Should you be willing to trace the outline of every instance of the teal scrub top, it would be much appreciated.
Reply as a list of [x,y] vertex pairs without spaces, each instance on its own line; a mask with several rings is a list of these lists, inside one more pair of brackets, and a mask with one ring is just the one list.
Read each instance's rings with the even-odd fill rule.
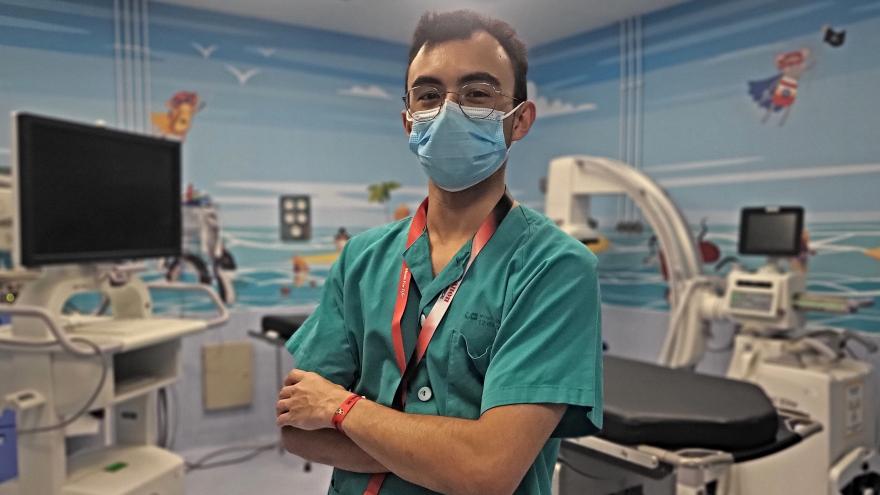
[[[489,409],[504,405],[534,403],[568,404],[565,415],[516,490],[516,494],[549,494],[561,437],[589,435],[601,429],[603,397],[601,320],[595,256],[582,244],[566,234],[544,216],[522,205],[512,209],[474,262],[432,340],[410,384],[405,409],[407,413],[475,419]],[[406,261],[414,277],[402,324],[406,356],[410,356],[416,345],[420,316],[427,315],[439,293],[461,276],[469,258],[471,243],[466,243],[436,278],[433,274],[427,232],[406,250],[410,218],[351,237],[327,278],[318,308],[286,344],[298,368],[318,373],[329,380],[384,405],[391,405],[401,377],[394,355],[391,333],[391,322],[402,259]],[[329,494],[361,495],[367,486],[369,475],[335,469]],[[434,493],[391,474],[386,479],[381,492],[394,495]]]

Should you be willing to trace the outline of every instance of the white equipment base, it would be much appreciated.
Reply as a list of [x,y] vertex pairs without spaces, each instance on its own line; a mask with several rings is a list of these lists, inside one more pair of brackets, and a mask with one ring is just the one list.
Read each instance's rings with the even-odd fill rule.
[[[184,491],[184,463],[182,458],[166,450],[153,446],[137,446],[135,447],[114,447],[71,457],[68,461],[68,479],[62,490],[62,495],[182,495]],[[111,466],[125,464],[117,470],[107,469]]]

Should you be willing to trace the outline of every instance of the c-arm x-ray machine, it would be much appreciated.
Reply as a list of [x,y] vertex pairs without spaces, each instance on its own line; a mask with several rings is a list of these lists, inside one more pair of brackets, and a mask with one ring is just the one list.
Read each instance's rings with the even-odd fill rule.
[[[667,368],[693,369],[704,354],[711,321],[733,321],[738,327],[727,377],[731,380],[710,383],[705,396],[686,397],[689,379],[704,379],[691,371],[668,370],[679,389],[669,391],[679,399],[673,404],[656,403],[651,413],[627,411],[629,397],[616,397],[623,392],[612,389],[617,371],[625,370],[631,383],[642,366],[606,358],[606,424],[611,423],[602,437],[563,442],[560,493],[609,493],[640,484],[645,493],[718,494],[789,493],[810,494],[873,494],[880,490],[880,460],[877,453],[873,372],[871,364],[849,356],[845,349],[850,342],[860,343],[868,352],[875,352],[878,345],[857,334],[837,329],[807,329],[804,316],[806,310],[845,312],[855,310],[857,303],[833,297],[807,293],[804,273],[782,270],[779,258],[771,255],[766,265],[754,273],[735,265],[725,278],[703,274],[701,257],[687,221],[663,189],[646,175],[620,161],[587,156],[567,156],[551,160],[547,181],[546,214],[563,230],[588,244],[600,236],[590,225],[590,199],[598,195],[625,195],[638,206],[657,238],[667,267],[670,310],[668,329],[658,363]],[[752,445],[750,452],[724,452],[724,442],[710,437],[742,419],[745,435],[755,431],[756,418],[726,416],[723,410],[714,424],[705,410],[709,395],[747,381],[760,387],[797,438],[783,443],[784,430]],[[690,430],[705,428],[697,454],[668,438],[659,441],[677,448],[664,450],[651,446],[651,435],[632,436],[641,426],[658,424],[687,425],[691,419],[699,423]],[[753,224],[801,222],[787,243],[800,245],[803,209],[769,208],[743,212],[744,223],[757,215]],[[611,469],[618,474],[616,481],[604,482],[613,478],[608,471],[585,473],[604,460],[611,460],[609,465],[634,464],[633,470]],[[674,466],[674,487],[657,482],[656,467]],[[629,431],[622,441],[614,442],[618,431]],[[645,376],[657,386],[656,377]],[[688,415],[691,405],[698,411]],[[740,234],[750,231],[746,224]],[[715,398],[726,400],[723,392]],[[615,429],[616,421],[625,428]],[[750,233],[753,238],[765,232]],[[693,391],[702,390],[696,382]],[[657,369],[646,372],[657,376]]]

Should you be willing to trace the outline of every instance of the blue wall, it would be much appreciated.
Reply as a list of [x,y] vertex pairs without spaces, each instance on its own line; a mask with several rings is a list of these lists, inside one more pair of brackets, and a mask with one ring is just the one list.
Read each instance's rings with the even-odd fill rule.
[[[366,184],[383,179],[420,187],[424,178],[409,158],[399,114],[406,53],[403,45],[311,29],[229,16],[157,3],[151,8],[151,47],[158,60],[152,64],[154,105],[160,109],[166,99],[179,90],[197,91],[208,105],[197,117],[187,138],[188,178],[212,193],[223,208],[224,224],[276,226],[277,195],[285,193],[312,193],[319,225],[374,225],[384,220],[383,208],[367,203]],[[259,71],[242,86],[231,69]],[[217,47],[208,59],[199,54],[192,44]],[[407,193],[412,201],[424,191],[423,186]]]
[[[811,237],[810,289],[875,300],[875,307],[852,317],[819,317],[824,323],[880,332],[880,261],[867,255],[866,250],[880,245],[880,101],[875,95],[880,82],[880,1],[787,1],[743,0],[739,1],[695,1],[642,17],[644,70],[643,169],[664,187],[694,225],[704,218],[709,222],[709,239],[717,243],[726,254],[735,254],[736,224],[740,207],[770,204],[804,205]],[[540,123],[516,153],[517,163],[527,162],[529,166],[513,167],[511,182],[527,199],[540,198],[533,185],[545,171],[540,166],[559,154],[577,153],[618,157],[620,78],[620,28],[614,26],[536,47],[531,52],[531,78],[543,89],[566,101],[597,102],[596,110],[560,116]],[[617,208],[607,204],[599,219],[615,245],[601,257],[604,302],[646,308],[665,308],[664,285],[654,264],[643,261],[649,254],[645,236],[628,236],[613,232]],[[748,83],[777,75],[776,55],[806,48],[810,50],[812,67],[800,78],[797,97],[783,125],[780,111],[762,123],[765,112],[750,96]],[[846,30],[846,43],[837,49],[823,42],[822,26]]]
[[[255,327],[263,310],[316,302],[326,267],[314,266],[310,277],[317,284],[280,292],[291,286],[290,255],[332,251],[332,232],[343,224],[354,232],[386,220],[383,207],[366,202],[367,183],[394,179],[404,184],[391,201],[415,204],[423,193],[425,180],[406,146],[398,111],[407,46],[150,2],[151,111],[163,112],[166,99],[178,91],[196,91],[207,106],[196,116],[185,145],[185,177],[217,198],[228,243],[240,264],[236,284],[242,301],[229,326],[185,341],[184,378],[176,387],[180,402],[177,447],[250,440],[275,433],[271,406],[274,395],[274,355],[268,346],[256,344],[255,406],[244,410],[206,414],[191,401],[200,396],[200,345],[207,341],[243,339],[243,329]],[[644,169],[663,184],[693,222],[709,217],[709,237],[729,253],[735,249],[735,214],[744,204],[805,204],[817,255],[811,261],[811,289],[876,298],[880,293],[880,262],[864,255],[864,249],[880,246],[880,103],[875,93],[880,84],[880,1],[694,1],[644,17]],[[0,116],[18,108],[88,121],[116,122],[113,11],[111,1],[0,0]],[[508,179],[517,197],[533,207],[544,204],[538,185],[552,156],[575,153],[617,157],[619,133],[619,25],[531,48],[530,94],[542,114],[530,135],[512,149]],[[636,308],[664,308],[664,285],[655,263],[647,263],[647,235],[629,236],[607,231],[614,244],[601,258],[605,329],[612,351],[650,360],[656,356],[665,327],[663,314]],[[748,82],[774,75],[776,54],[806,47],[815,55],[815,66],[800,80],[800,91],[786,124],[778,126],[779,114],[762,124],[763,113],[748,96]],[[316,209],[317,236],[310,244],[285,244],[278,241],[276,204],[279,193],[312,193]],[[880,329],[880,310],[876,307],[851,317],[824,319],[826,323],[873,331]],[[826,23],[847,31],[847,44],[835,49],[822,43],[819,29]],[[0,117],[0,165],[8,164],[9,119]],[[226,66],[259,71],[242,86]],[[704,369],[722,372],[723,358],[709,354]],[[205,58],[193,44],[216,49]],[[602,224],[613,225],[614,204]]]
[[[732,221],[729,211],[741,203],[792,200],[804,205],[817,220],[880,220],[880,201],[873,188],[880,180],[880,142],[876,139],[880,116],[880,102],[874,95],[880,79],[880,18],[880,3],[873,1],[786,1],[740,0],[736,1],[695,1],[643,17],[644,73],[644,167],[666,186],[681,207],[694,216],[706,213],[720,220]],[[619,90],[619,32],[616,26],[536,47],[531,53],[532,77],[538,84],[564,98],[602,102],[597,111],[554,120],[543,130],[563,136],[560,141],[571,143],[562,150],[616,156]],[[803,48],[811,49],[814,66],[801,79],[797,98],[786,124],[779,126],[779,113],[762,125],[763,111],[749,98],[747,82],[766,78],[778,72],[773,61],[777,54]],[[836,49],[822,42],[821,28],[824,24],[848,31],[846,44]],[[543,161],[557,153],[542,140],[534,146],[534,159]],[[675,171],[672,165],[693,162],[693,167]],[[854,169],[853,164],[874,166]]]
[[9,111],[25,110],[89,121],[101,119],[111,123],[115,118],[115,85],[113,60],[114,46],[113,13],[110,1],[86,0],[77,3],[45,0],[2,0],[0,4],[0,165],[8,165],[10,126]]
[[[710,236],[727,253],[734,252],[736,214],[742,205],[804,204],[816,254],[811,263],[811,289],[875,298],[880,295],[880,262],[864,252],[880,245],[880,103],[874,93],[880,85],[880,2],[873,0],[834,1],[697,0],[643,17],[644,79],[642,167],[665,187],[694,224],[706,217]],[[390,203],[414,205],[424,193],[425,178],[407,148],[399,117],[406,45],[150,2],[150,111],[163,112],[166,100],[179,91],[195,91],[206,105],[196,116],[185,143],[185,176],[217,200],[227,240],[240,266],[237,283],[243,306],[279,306],[315,302],[327,266],[315,265],[310,276],[317,287],[292,288],[290,256],[332,251],[332,233],[342,225],[354,232],[386,221],[385,208],[367,201],[366,184],[393,179],[403,184]],[[0,114],[21,108],[85,120],[115,121],[114,24],[112,1],[0,0]],[[618,157],[620,85],[620,27],[616,25],[531,48],[530,94],[539,107],[539,118],[531,134],[512,149],[509,171],[510,186],[521,201],[539,209],[544,200],[537,186],[552,156],[575,153]],[[624,236],[608,231],[614,245],[602,258],[605,303],[663,309],[664,282],[648,258],[647,236]],[[813,66],[800,79],[798,96],[783,126],[778,113],[762,124],[763,111],[749,96],[747,83],[776,75],[775,56],[804,48],[811,50]],[[284,244],[277,239],[277,195],[289,193],[311,193],[315,208],[316,238],[309,244]],[[880,310],[874,308],[854,317],[825,321],[870,331],[880,327]],[[836,49],[822,42],[820,31],[824,24],[848,31],[845,45]],[[8,119],[0,118],[0,164],[7,162]],[[609,204],[600,219],[607,228],[615,222],[615,204]],[[242,84],[232,72],[254,74]]]

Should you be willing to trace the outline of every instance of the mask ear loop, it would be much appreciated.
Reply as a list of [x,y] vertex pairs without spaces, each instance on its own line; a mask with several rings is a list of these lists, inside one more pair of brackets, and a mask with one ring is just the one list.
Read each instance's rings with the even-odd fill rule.
[[[500,121],[502,122],[511,115],[515,113],[527,100],[524,100],[510,111],[503,115]],[[510,144],[507,149],[504,161],[505,165],[509,156],[510,149],[516,141],[511,140]]]
[[[505,157],[502,163],[502,166],[506,166],[508,161],[511,149],[516,142],[516,141],[511,140],[510,144],[508,145],[505,153]],[[501,121],[502,121],[515,112],[519,109],[519,107],[526,101],[523,101],[513,109],[502,117]]]
[[[510,144],[508,145],[506,150],[505,157],[502,163],[502,166],[506,166],[510,154],[510,150],[516,142],[516,141],[511,140]],[[502,122],[508,117],[517,111],[527,100],[524,100],[510,111],[503,115],[501,119]]]
[[[404,113],[406,113],[406,120],[411,123],[416,122],[426,122],[424,121],[415,120],[411,114],[412,113],[408,110]],[[413,114],[425,113],[426,114],[430,112],[432,112],[432,110],[424,110],[426,111],[417,112],[413,112]],[[428,119],[427,121],[434,120],[432,119]]]
[[511,115],[515,113],[526,101],[524,100],[510,111],[502,115],[501,119],[499,119],[503,121]]

